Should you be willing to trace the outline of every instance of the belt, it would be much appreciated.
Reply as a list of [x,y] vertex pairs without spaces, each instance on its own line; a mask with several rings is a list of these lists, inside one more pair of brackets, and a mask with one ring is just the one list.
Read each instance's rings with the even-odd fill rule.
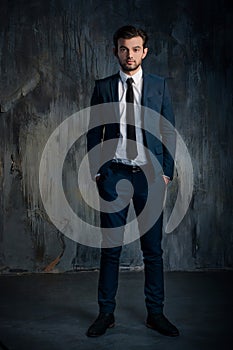
[[112,162],[110,166],[110,168],[118,170],[125,170],[131,173],[137,173],[142,171],[142,170],[139,166],[135,165],[130,165],[118,162]]

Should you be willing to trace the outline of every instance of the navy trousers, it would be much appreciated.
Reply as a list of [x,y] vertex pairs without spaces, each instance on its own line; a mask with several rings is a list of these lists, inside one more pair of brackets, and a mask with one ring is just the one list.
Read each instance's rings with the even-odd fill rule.
[[[145,278],[144,290],[146,306],[149,313],[160,313],[163,311],[164,295],[164,287],[162,250],[161,246],[162,234],[162,211],[165,189],[165,184],[162,175],[156,185],[148,183],[143,172],[132,172],[125,169],[121,169],[113,167],[108,167],[97,182],[100,197],[107,201],[102,206],[100,215],[103,239],[104,244],[101,249],[101,255],[99,279],[98,290],[98,300],[100,312],[109,313],[113,313],[115,309],[116,303],[115,299],[117,291],[118,285],[119,261],[124,239],[124,227],[126,223],[130,198],[132,201],[138,219],[145,206],[148,197],[148,193],[154,185],[153,194],[157,207],[161,207],[157,220],[147,232],[140,236],[140,242],[143,255]],[[142,220],[138,220],[139,232],[143,231],[146,224],[145,220],[148,216],[144,216]],[[154,204],[146,215],[153,216]],[[130,188],[128,180],[132,183],[133,191]],[[106,204],[111,209],[106,213]],[[121,205],[121,209],[117,210],[119,205]],[[114,228],[112,234],[110,228]],[[115,203],[117,197],[119,202]],[[104,232],[107,228],[108,233]]]

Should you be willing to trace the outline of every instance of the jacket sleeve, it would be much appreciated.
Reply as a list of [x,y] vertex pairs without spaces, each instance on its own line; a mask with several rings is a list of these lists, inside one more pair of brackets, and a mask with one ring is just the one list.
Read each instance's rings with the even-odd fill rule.
[[[91,177],[94,179],[99,170],[100,166],[101,156],[101,145],[103,137],[104,128],[104,124],[101,123],[100,117],[100,113],[98,113],[98,107],[93,108],[103,102],[101,96],[99,87],[99,83],[100,82],[96,81],[94,89],[91,100],[90,118],[87,135],[87,148]],[[90,152],[94,146],[96,147],[94,152]]]
[[174,163],[176,147],[176,141],[175,120],[171,100],[167,84],[164,79],[164,85],[161,115],[160,127],[160,131],[162,139],[163,147],[163,169],[164,175],[168,176],[172,181],[174,170]]

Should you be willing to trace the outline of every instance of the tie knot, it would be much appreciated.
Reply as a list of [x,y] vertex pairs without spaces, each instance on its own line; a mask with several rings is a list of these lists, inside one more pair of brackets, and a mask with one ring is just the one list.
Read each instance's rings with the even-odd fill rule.
[[132,86],[132,85],[134,82],[133,78],[128,78],[126,81],[126,82],[128,86]]

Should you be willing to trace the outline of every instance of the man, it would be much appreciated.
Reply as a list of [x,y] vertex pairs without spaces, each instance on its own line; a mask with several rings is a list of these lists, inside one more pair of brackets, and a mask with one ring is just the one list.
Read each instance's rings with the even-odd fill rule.
[[[142,61],[146,56],[148,51],[147,44],[148,38],[145,32],[132,26],[124,26],[116,31],[113,38],[114,44],[114,53],[120,64],[120,73],[95,82],[96,83],[91,102],[92,106],[109,103],[113,103],[112,113],[117,113],[116,122],[108,121],[108,113],[95,113],[94,106],[91,115],[89,129],[87,136],[87,146],[89,154],[90,171],[97,184],[100,197],[109,203],[109,207],[113,209],[108,211],[106,204],[101,206],[101,225],[103,232],[103,242],[101,250],[101,257],[98,292],[99,314],[97,318],[87,331],[87,336],[93,337],[103,335],[108,328],[114,327],[115,299],[118,283],[119,260],[123,242],[123,229],[126,221],[129,205],[125,203],[131,199],[138,219],[139,230],[143,231],[154,214],[154,204],[143,218],[139,219],[148,199],[148,193],[153,193],[154,203],[157,202],[157,222],[149,227],[146,233],[141,235],[140,241],[145,267],[145,300],[148,313],[146,325],[151,328],[165,335],[172,336],[178,336],[180,331],[163,315],[164,289],[162,251],[161,247],[162,231],[162,207],[166,186],[173,178],[175,144],[176,140],[174,128],[174,118],[169,95],[165,79],[154,75],[145,74],[142,70]],[[127,182],[123,183],[122,187],[116,190],[117,183],[123,179],[130,181],[134,188],[134,192],[127,190]],[[152,128],[158,129],[152,134],[158,134],[159,128],[159,136],[155,137],[143,127],[148,123],[149,118],[152,119]],[[152,110],[157,116],[150,117],[143,108]],[[102,118],[101,126],[95,126],[95,118]],[[121,201],[124,205],[119,208],[116,204],[117,196]],[[105,146],[106,142],[112,140],[111,147]],[[119,102],[119,109],[114,108],[116,102]],[[89,151],[96,146],[94,155]],[[153,156],[157,158],[157,163],[152,161]],[[106,150],[105,161],[103,155]]]

